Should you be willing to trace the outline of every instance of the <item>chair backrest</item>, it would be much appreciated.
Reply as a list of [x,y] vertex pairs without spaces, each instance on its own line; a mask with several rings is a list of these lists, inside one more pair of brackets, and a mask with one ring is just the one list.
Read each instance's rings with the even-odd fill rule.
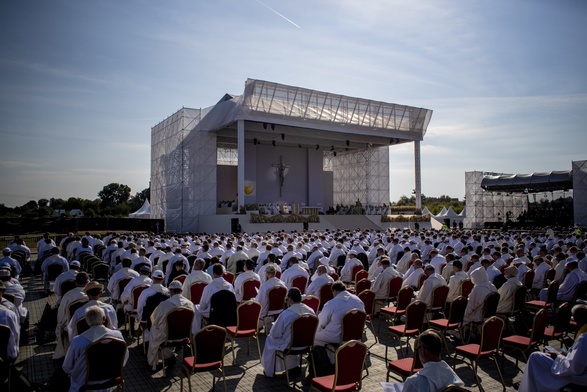
[[527,271],[524,278],[524,285],[528,290],[532,289],[532,284],[534,279],[535,273],[535,271],[531,269]]
[[261,304],[259,302],[251,300],[247,300],[249,301],[241,302],[237,309],[237,321],[236,328],[237,332],[240,330],[257,330],[259,326],[259,320],[262,308]]
[[368,274],[370,273],[364,269],[360,269],[355,275],[355,279],[357,282],[363,279],[368,279]]
[[282,272],[280,271],[276,271],[275,276],[276,278],[280,279],[282,274]]
[[362,383],[362,373],[364,366],[366,357],[368,350],[366,345],[357,340],[351,340],[339,347],[335,353],[335,376],[333,390],[335,390],[335,386],[351,385],[355,384],[357,389],[355,390],[360,390]]
[[490,294],[485,298],[484,306],[484,310],[483,314],[485,319],[489,318],[496,315],[499,302],[500,296],[498,292],[494,292]]
[[85,352],[85,356],[87,372],[86,377],[86,385],[90,382],[109,380],[122,380],[123,368],[127,350],[127,346],[124,340],[112,338],[101,338],[86,347]]
[[133,279],[132,276],[126,276],[128,277],[121,278],[118,282],[119,295],[121,295],[123,292],[128,283]]
[[223,327],[236,325],[237,321],[237,312],[236,314],[237,304],[235,294],[227,290],[221,290],[211,295],[211,300],[210,315],[208,323]]
[[432,296],[432,308],[442,308],[444,309],[449,291],[449,287],[446,285],[440,285],[433,289]]
[[587,281],[582,281],[576,286],[575,293],[573,298],[573,302],[577,302],[577,300],[587,300]]
[[3,298],[7,300],[13,304],[15,304],[16,300],[16,296],[14,294],[10,293],[3,292],[2,297]]
[[465,268],[465,272],[468,272],[469,270],[475,263],[474,261],[470,261],[466,264]]
[[71,319],[76,310],[80,308],[88,302],[88,300],[84,298],[75,301],[69,304],[68,309],[68,316],[67,314],[68,320],[72,320]]
[[449,319],[448,317],[449,323],[462,323],[466,309],[468,301],[467,297],[460,296],[453,300],[450,306]]
[[68,292],[77,286],[75,280],[71,279],[61,282],[60,289],[61,296],[63,296]]
[[501,273],[494,277],[492,284],[498,289],[507,281],[507,278]]
[[131,292],[132,306],[132,311],[136,311],[138,304],[138,299],[141,293],[150,286],[146,284],[142,284],[134,287]]
[[512,306],[512,314],[518,312],[522,311],[525,307],[525,304],[527,292],[526,288],[523,286],[521,286],[515,291],[514,296],[514,300]]
[[365,313],[370,316],[373,316],[374,311],[375,299],[375,294],[373,291],[369,290],[364,290],[358,294],[359,300],[360,298],[363,303],[365,308]]
[[403,278],[401,276],[397,276],[388,281],[388,289],[387,300],[390,301],[396,298],[401,288],[401,286],[403,282]]
[[560,305],[556,313],[554,324],[554,333],[561,333],[567,330],[570,324],[572,313],[572,307],[570,303],[566,302]]
[[466,298],[468,298],[468,297],[472,290],[474,286],[473,282],[469,279],[466,279],[461,282],[461,291],[460,295]]
[[319,321],[316,315],[309,314],[302,314],[292,322],[292,330],[291,339],[287,349],[309,347],[313,346],[315,335]]
[[330,300],[334,297],[332,290],[332,283],[328,283],[324,285],[323,285],[320,290],[320,306],[322,307]]
[[232,273],[228,271],[226,271],[222,276],[228,283],[233,284],[235,279],[235,275]]
[[174,341],[189,340],[191,336],[191,330],[194,314],[193,308],[181,306],[168,313],[166,317],[167,321],[167,341]]
[[10,336],[12,332],[9,326],[0,324],[0,364],[9,362],[8,355],[8,345]]
[[487,320],[483,323],[482,328],[481,335],[480,352],[490,351],[493,350],[498,351],[502,333],[505,324],[504,320],[496,316],[492,316]]
[[178,281],[183,284],[184,283],[186,278],[187,278],[187,276],[186,274],[182,274],[177,276],[172,280],[177,281]]
[[53,263],[55,264],[50,264],[47,268],[47,281],[54,281],[63,271],[63,267],[61,264]]
[[302,303],[309,307],[317,314],[320,306],[320,300],[318,297],[311,295],[307,296],[306,296],[302,299]]
[[551,282],[554,279],[556,275],[556,270],[553,268],[551,268],[546,272],[545,277],[545,281],[543,285],[544,286],[546,287],[549,283],[547,282]]
[[269,290],[268,295],[269,303],[268,307],[268,311],[284,310],[284,303],[287,293],[287,289],[282,286],[275,286]]
[[307,286],[308,280],[308,278],[304,276],[301,275],[294,278],[291,283],[291,286],[294,287],[298,288],[302,294],[304,294]]
[[346,259],[346,254],[345,256],[344,254],[337,257],[337,267],[340,267],[344,266]]
[[366,319],[366,312],[363,311],[357,308],[353,308],[344,315],[342,319],[341,343],[352,340],[360,340],[362,337]]
[[355,276],[356,278],[356,274],[360,271],[365,269],[364,268],[363,265],[356,265],[352,267],[351,272],[351,281],[354,282],[356,281]]
[[427,307],[426,303],[416,300],[409,305],[406,309],[406,330],[413,329],[417,329],[421,331],[422,329]]
[[224,328],[216,325],[208,325],[197,331],[193,338],[194,366],[197,364],[203,364],[219,362],[223,360],[225,352],[225,344],[227,333]]
[[98,262],[94,264],[93,263],[92,272],[92,278],[95,280],[108,280],[110,267],[107,263],[102,262]]
[[414,291],[412,287],[410,286],[406,286],[401,289],[398,294],[397,306],[397,310],[405,310],[410,303],[411,303]]
[[418,280],[418,284],[417,288],[420,289],[422,286],[424,282],[428,277],[428,275],[426,275],[425,273],[421,275]]
[[140,272],[141,268],[144,266],[149,266],[149,264],[144,262],[143,263],[139,263],[133,268],[136,272]]
[[545,330],[548,324],[548,311],[545,309],[541,309],[534,315],[532,330],[530,339],[532,344],[537,343],[543,339]]
[[555,281],[553,281],[548,285],[547,292],[547,298],[546,300],[547,304],[551,304],[555,302],[556,302],[558,291],[560,286],[559,282]]
[[190,294],[190,299],[194,305],[199,304],[204,290],[207,285],[207,283],[203,282],[196,282],[192,284],[191,284],[189,288]]
[[369,290],[371,287],[371,281],[368,279],[360,279],[362,280],[357,280],[355,284],[355,293],[360,293],[365,290]]
[[328,274],[330,275],[328,276],[332,277],[335,282],[339,280],[339,276],[338,273],[334,272]]
[[243,301],[247,301],[257,296],[259,287],[260,287],[260,281],[251,278],[244,281],[242,285],[242,289],[243,293],[242,299]]

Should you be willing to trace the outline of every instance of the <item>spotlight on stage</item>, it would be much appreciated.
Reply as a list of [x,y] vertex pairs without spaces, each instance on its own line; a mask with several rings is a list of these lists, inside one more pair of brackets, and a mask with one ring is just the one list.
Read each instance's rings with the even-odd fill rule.
[[346,140],[346,145],[347,147],[350,146],[350,140]]
[[317,143],[316,148],[317,151],[318,149],[319,151],[320,147]]
[[275,140],[272,140],[272,144],[275,148],[276,144]]
[[283,133],[281,133],[281,139],[284,140],[285,140],[285,134]]
[[263,128],[266,129],[267,129],[267,123],[263,123]]
[[275,130],[275,124],[271,124],[271,129],[274,130]]

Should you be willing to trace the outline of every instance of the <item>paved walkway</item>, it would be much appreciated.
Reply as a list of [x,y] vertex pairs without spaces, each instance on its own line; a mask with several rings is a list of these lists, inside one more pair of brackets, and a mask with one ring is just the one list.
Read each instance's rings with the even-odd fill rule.
[[[225,368],[228,391],[289,391],[284,376],[268,379],[263,376],[259,358],[253,341],[249,357],[246,353],[246,339],[239,339],[236,343],[236,365],[232,365],[232,356],[228,344],[225,360]],[[178,391],[180,387],[179,377],[180,361],[167,372],[167,377],[163,377],[162,372],[151,373],[141,346],[137,347],[136,340],[128,339],[130,358],[124,370],[125,386],[126,391]],[[54,342],[38,346],[32,338],[29,345],[21,347],[21,353],[16,365],[38,390],[51,390],[48,383],[56,365],[51,358],[55,347]],[[385,347],[380,340],[386,341],[386,328],[382,325],[378,344],[371,330],[366,333],[366,344],[370,346],[370,354],[368,358],[369,374],[363,381],[363,391],[382,391],[381,382],[385,381],[386,369],[384,359]],[[34,336],[35,326],[39,319],[46,303],[53,305],[57,296],[43,297],[40,277],[22,279],[22,283],[27,291],[26,306],[30,312],[31,336]],[[502,390],[502,386],[493,361],[486,360],[481,362],[479,372],[484,389],[488,391]],[[521,371],[515,367],[515,359],[506,355],[504,375],[508,391],[513,391],[513,383],[521,379]],[[473,371],[470,366],[461,361],[457,361],[456,373],[463,379],[467,388],[474,391],[478,390]],[[212,380],[211,373],[200,373],[192,376],[192,388],[197,391],[211,390]],[[392,341],[389,352],[391,359],[397,359],[400,353],[398,341]],[[297,390],[309,390],[309,386],[300,375],[296,386]],[[447,358],[447,362],[452,365],[452,358]],[[221,382],[216,389],[223,390]],[[264,337],[261,337],[261,348],[264,343]],[[524,363],[520,361],[520,366],[523,370]],[[375,329],[379,320],[375,319]],[[453,343],[449,342],[453,351]]]

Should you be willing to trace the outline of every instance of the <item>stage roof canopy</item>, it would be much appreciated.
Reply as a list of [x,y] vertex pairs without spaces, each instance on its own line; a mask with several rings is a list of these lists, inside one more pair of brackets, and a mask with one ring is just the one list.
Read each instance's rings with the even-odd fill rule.
[[227,94],[215,105],[203,110],[202,120],[197,126],[202,130],[217,132],[219,146],[231,147],[237,145],[237,120],[246,121],[246,141],[261,144],[275,144],[281,146],[295,146],[307,148],[316,148],[341,151],[393,145],[423,139],[432,114],[432,110],[382,102],[324,92],[259,80],[247,79],[243,95],[238,96]]
[[513,192],[521,192],[528,193],[552,191],[565,190],[573,189],[573,181],[571,171],[553,171],[551,172],[543,173],[485,176],[481,183],[481,187],[485,190],[490,191]]

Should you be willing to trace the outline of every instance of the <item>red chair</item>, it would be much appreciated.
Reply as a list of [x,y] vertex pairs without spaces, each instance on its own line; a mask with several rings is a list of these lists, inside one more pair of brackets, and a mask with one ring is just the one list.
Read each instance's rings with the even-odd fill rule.
[[531,293],[533,281],[535,276],[535,271],[531,269],[526,272],[523,283],[527,290],[527,294],[528,300],[531,300]]
[[138,320],[137,307],[138,303],[138,299],[141,293],[150,286],[145,284],[136,286],[132,289],[131,295],[132,303],[131,302],[132,308],[131,312],[125,312],[125,322],[129,336],[132,336],[132,332],[134,325],[134,319]]
[[190,299],[194,305],[196,305],[200,303],[203,292],[205,288],[208,284],[204,282],[196,282],[192,284],[191,284],[189,288],[190,295]]
[[356,391],[361,389],[362,385],[362,371],[368,351],[367,346],[359,341],[353,340],[344,344],[335,351],[335,374],[321,377],[316,377],[312,379],[312,386],[320,391],[329,392]]
[[362,280],[357,280],[355,284],[355,293],[358,294],[366,290],[369,290],[371,287],[371,281],[367,279],[360,279]]
[[228,271],[226,271],[222,276],[224,279],[225,280],[231,284],[233,284],[235,279],[235,275],[232,273]]
[[422,370],[423,366],[419,356],[418,349],[418,341],[416,341],[413,356],[396,360],[389,361],[387,365],[387,369],[386,382],[389,382],[391,372],[398,374],[402,378],[396,380],[401,381],[405,381],[406,378]]
[[[317,317],[311,314],[302,314],[292,322],[292,331],[290,341],[287,347],[283,350],[277,350],[275,359],[280,358],[285,362],[285,358],[289,355],[301,355],[306,354],[310,357],[314,372],[316,375],[314,356],[313,358],[314,340],[319,321]],[[288,385],[290,384],[289,373],[286,365],[285,367],[286,378]],[[300,358],[300,367],[301,365],[301,356]]]
[[560,305],[556,313],[553,327],[546,327],[544,333],[544,341],[547,345],[550,340],[559,340],[561,343],[561,348],[564,343],[564,339],[567,335],[567,331],[569,327],[571,319],[571,315],[572,308],[571,304],[567,302]]
[[368,279],[368,275],[369,275],[368,271],[367,271],[363,269],[357,272],[355,276],[355,281],[357,282],[363,279]]
[[323,285],[320,290],[320,308],[321,310],[327,301],[331,300],[334,296],[332,290],[332,283],[328,283],[324,285]]
[[302,295],[304,294],[307,286],[308,280],[308,278],[300,275],[294,278],[291,283],[291,286],[299,289]]
[[470,360],[478,386],[481,390],[481,381],[478,375],[478,360],[492,357],[496,366],[503,386],[505,391],[505,383],[496,357],[498,352],[502,333],[504,326],[504,321],[495,315],[483,323],[481,330],[481,340],[480,344],[473,343],[456,347],[453,364],[453,369],[455,368],[457,356],[459,355]]
[[356,265],[352,267],[351,272],[351,281],[352,283],[356,282],[356,275],[359,271],[364,270],[364,269],[363,265]]
[[365,323],[365,327],[367,326],[367,322],[371,326],[374,337],[376,342],[378,342],[378,339],[373,327],[372,320],[374,315],[375,303],[375,293],[370,290],[364,290],[358,294],[358,298],[363,302],[365,310],[366,316]]
[[424,282],[428,277],[428,275],[426,275],[425,273],[420,276],[418,281],[418,285],[417,289],[419,290],[422,286]]
[[335,282],[339,280],[339,275],[335,272],[331,273],[329,273],[329,276],[331,276]]
[[397,299],[400,290],[403,282],[403,278],[400,276],[396,276],[389,281],[388,286],[387,302],[388,304]]
[[0,323],[0,369],[7,378],[7,391],[10,392],[11,390],[12,369],[14,366],[14,364],[8,356],[8,347],[10,336],[14,333],[9,326]]
[[449,292],[449,286],[445,285],[435,287],[432,293],[432,305],[426,310],[433,315],[436,313],[440,313],[445,317],[444,311],[448,294]]
[[178,281],[183,284],[184,283],[186,278],[187,278],[187,275],[185,274],[181,274],[183,275],[179,275],[172,280],[177,281]]
[[[284,309],[285,300],[287,293],[287,289],[282,286],[274,286],[268,293],[269,303],[267,311],[267,314],[261,315],[260,319],[264,322],[262,323],[265,324],[265,320],[267,317],[271,317],[279,315]],[[267,333],[267,328],[265,328],[265,332]]]
[[[180,390],[183,391],[183,377],[187,377],[188,381],[189,391],[191,391],[191,375],[195,373],[220,370],[223,378],[225,391],[227,390],[224,369],[225,342],[227,334],[224,328],[214,325],[208,325],[197,332],[193,338],[193,352],[194,356],[184,358],[180,375]],[[215,389],[216,376],[213,372],[213,382],[212,389]]]
[[547,287],[549,283],[549,282],[553,281],[556,275],[556,271],[554,268],[550,268],[546,273],[545,276],[545,280],[543,284],[543,287]]
[[281,271],[276,271],[275,277],[279,279],[281,278],[281,273],[282,275]]
[[458,330],[461,338],[463,337],[462,324],[468,300],[467,298],[460,296],[450,303],[449,317],[441,319],[433,320],[429,320],[429,326],[434,329],[440,331],[440,335],[447,350],[447,354],[449,354],[448,346],[445,335],[448,330]]
[[466,264],[465,271],[466,272],[470,271],[469,270],[475,263],[474,261],[470,261]]
[[389,318],[393,325],[395,318],[402,316],[405,312],[407,307],[411,302],[413,297],[414,289],[410,286],[406,286],[399,291],[397,298],[397,302],[396,306],[381,308],[380,312],[381,312],[380,318],[378,326],[377,333],[379,333],[380,329],[380,325],[382,321],[383,315],[389,316]]
[[242,283],[243,293],[242,300],[247,301],[257,296],[260,286],[260,281],[259,281],[255,279],[247,279]]
[[[168,313],[166,317],[167,329],[167,336],[165,341],[158,347],[158,353],[163,366],[163,376],[166,377],[166,369],[163,354],[163,349],[167,347],[180,347],[184,346],[189,348],[191,356],[191,331],[194,314],[193,308],[185,307],[180,306]],[[152,369],[155,370],[156,366],[155,364]]]
[[[392,326],[388,326],[389,338],[396,336],[400,342],[400,350],[401,348],[401,338],[406,336],[406,356],[408,351],[410,338],[418,336],[423,328],[424,317],[425,317],[427,306],[424,302],[417,300],[407,306],[405,313],[406,320],[404,325]],[[386,344],[385,357],[387,363],[388,351],[389,344]]]
[[577,286],[575,290],[575,293],[573,298],[572,303],[577,303],[579,299],[580,300],[587,300],[587,281],[581,281]]
[[124,361],[127,354],[127,345],[123,340],[112,338],[101,338],[86,347],[85,352],[85,358],[87,371],[85,385],[80,389],[81,391],[90,390],[101,390],[114,387],[119,391],[124,384],[123,371]]
[[338,347],[346,342],[353,340],[361,340],[363,335],[366,319],[366,312],[363,311],[357,308],[353,308],[344,315],[341,322],[342,325],[341,330],[340,340],[338,344],[334,343],[326,345],[326,349],[334,353]]
[[461,289],[460,296],[467,298],[471,292],[474,286],[473,282],[469,279],[465,279],[467,280],[463,280],[461,284]]
[[317,314],[320,306],[320,300],[318,297],[311,295],[307,296],[306,295],[302,301],[303,305],[304,304],[311,308],[314,312],[316,314]]
[[544,338],[544,334],[548,321],[548,313],[546,309],[542,309],[534,315],[532,330],[529,337],[518,335],[509,336],[502,339],[502,352],[505,347],[510,347],[516,350],[516,366],[518,366],[518,358],[517,351],[521,352],[526,361],[527,357],[526,353],[537,347]]
[[247,356],[250,352],[250,338],[253,337],[257,342],[259,357],[261,359],[261,354],[258,335],[259,325],[258,319],[259,321],[262,305],[258,302],[250,300],[240,303],[237,309],[237,326],[227,326],[226,330],[231,340],[231,344],[233,360],[233,363],[236,363],[234,344],[234,339],[245,337],[247,338]]

